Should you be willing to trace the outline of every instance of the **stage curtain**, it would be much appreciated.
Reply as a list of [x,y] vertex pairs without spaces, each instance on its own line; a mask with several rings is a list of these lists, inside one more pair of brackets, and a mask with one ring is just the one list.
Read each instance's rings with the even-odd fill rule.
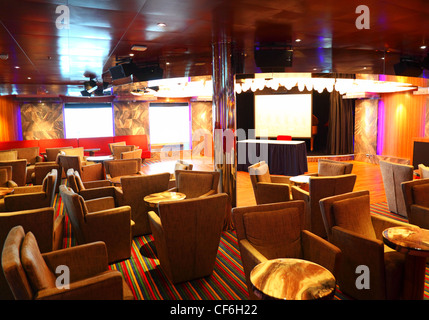
[[10,141],[19,140],[19,105],[15,102],[13,97],[8,96],[0,97],[0,141]]
[[327,143],[327,153],[335,155],[350,154],[354,152],[353,148],[354,126],[354,99],[342,99],[342,96],[337,91],[333,91],[330,95],[330,110]]

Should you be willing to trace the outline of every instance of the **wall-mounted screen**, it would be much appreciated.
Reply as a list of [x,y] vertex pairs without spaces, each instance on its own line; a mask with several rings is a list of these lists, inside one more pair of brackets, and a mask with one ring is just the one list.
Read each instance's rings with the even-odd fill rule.
[[150,103],[149,110],[149,127],[151,144],[161,144],[166,145],[183,144],[185,149],[190,149],[190,126],[191,120],[189,104],[187,103]]
[[274,95],[255,95],[255,133],[256,137],[263,137],[274,138],[280,135],[289,135],[293,138],[311,138],[312,112],[312,94],[276,94]]
[[64,120],[65,134],[66,138],[100,137],[106,137],[113,136],[114,132],[113,108],[111,103],[98,103],[96,104],[92,103],[88,104],[72,103],[68,103],[64,105]]

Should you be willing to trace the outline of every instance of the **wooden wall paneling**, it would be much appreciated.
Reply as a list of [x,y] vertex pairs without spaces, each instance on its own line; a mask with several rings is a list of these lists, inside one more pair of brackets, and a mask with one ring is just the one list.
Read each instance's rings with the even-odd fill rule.
[[19,108],[18,104],[14,101],[13,97],[7,96],[1,96],[0,99],[0,141],[10,141],[19,140]]

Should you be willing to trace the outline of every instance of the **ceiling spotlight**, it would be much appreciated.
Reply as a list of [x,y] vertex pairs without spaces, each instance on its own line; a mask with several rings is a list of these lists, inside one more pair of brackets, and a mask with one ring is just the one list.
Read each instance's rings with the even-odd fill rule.
[[147,50],[147,46],[145,45],[133,45],[131,48],[131,50],[136,51],[145,51]]
[[160,27],[166,27],[167,26],[166,23],[158,23],[157,25]]
[[298,38],[298,39],[295,40],[295,42],[301,42],[302,40]]
[[422,45],[421,47],[420,45],[420,49],[426,49],[426,45]]

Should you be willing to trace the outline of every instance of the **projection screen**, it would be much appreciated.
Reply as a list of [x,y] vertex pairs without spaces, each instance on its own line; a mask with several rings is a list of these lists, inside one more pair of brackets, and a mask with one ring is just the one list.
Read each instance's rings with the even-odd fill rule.
[[280,135],[289,135],[293,138],[311,138],[312,110],[312,94],[276,94],[274,95],[255,95],[255,137],[263,137],[274,138]]

